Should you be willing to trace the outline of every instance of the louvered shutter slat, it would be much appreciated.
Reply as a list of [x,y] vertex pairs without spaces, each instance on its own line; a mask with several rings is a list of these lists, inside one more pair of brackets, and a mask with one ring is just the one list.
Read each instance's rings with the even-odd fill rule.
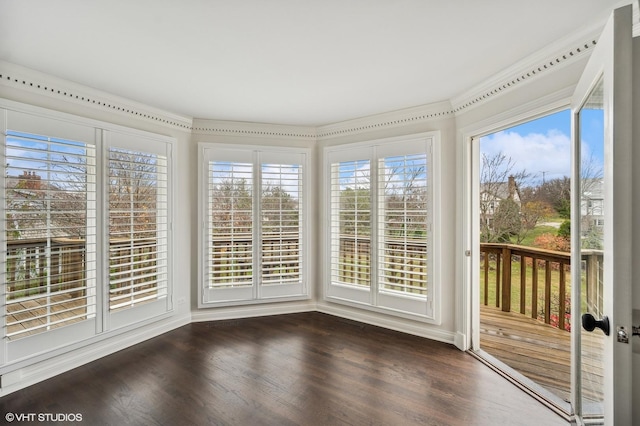
[[130,308],[166,295],[167,289],[167,264],[168,248],[166,244],[168,216],[167,183],[168,176],[167,157],[158,154],[112,147],[109,150],[109,268],[109,306],[111,311]]
[[251,163],[220,161],[210,161],[208,172],[208,220],[210,228],[210,233],[208,245],[208,288],[223,288],[246,287],[253,285],[253,265],[252,261],[253,253],[253,168]]
[[427,172],[427,154],[417,154],[384,158],[379,161],[380,186],[379,190],[383,201],[379,210],[379,222],[381,229],[381,240],[379,246],[379,285],[382,290],[425,296],[427,291],[427,251],[428,235],[427,228],[428,218],[427,203],[428,199]]

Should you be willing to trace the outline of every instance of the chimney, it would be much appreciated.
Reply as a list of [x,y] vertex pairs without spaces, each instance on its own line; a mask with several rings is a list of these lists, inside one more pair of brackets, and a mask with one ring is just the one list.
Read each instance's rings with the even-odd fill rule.
[[508,177],[508,198],[514,201],[517,188],[516,182],[515,181],[515,177],[512,175]]

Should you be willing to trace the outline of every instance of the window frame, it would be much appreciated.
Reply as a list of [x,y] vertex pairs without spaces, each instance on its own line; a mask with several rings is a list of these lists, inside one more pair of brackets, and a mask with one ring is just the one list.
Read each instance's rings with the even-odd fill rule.
[[[109,275],[108,260],[108,159],[103,155],[109,139],[118,135],[138,141],[140,147],[155,145],[165,147],[169,154],[175,150],[175,138],[38,107],[7,100],[0,100],[0,118],[2,153],[5,149],[7,130],[53,138],[90,143],[95,151],[95,162],[91,165],[95,170],[94,178],[96,211],[91,221],[95,231],[95,270],[91,272],[91,279],[95,281],[94,293],[87,295],[96,298],[95,311],[90,319],[10,341],[6,337],[6,308],[3,308],[0,318],[2,343],[0,350],[0,365],[5,366],[18,364],[25,365],[57,355],[71,347],[78,348],[114,335],[120,330],[131,330],[154,321],[170,317],[173,313],[173,263],[172,234],[174,181],[176,162],[170,156],[167,160],[168,181],[167,186],[167,293],[159,303],[142,304],[131,309],[126,309],[127,315],[116,322],[110,316],[108,302]],[[1,263],[6,265],[6,236],[3,235]],[[0,287],[0,305],[6,306],[5,284]],[[5,233],[6,229],[3,220],[0,232]],[[3,189],[5,185],[4,174],[0,179]]]
[[[172,152],[174,147],[172,141],[161,141],[158,136],[139,132],[132,133],[113,130],[104,135],[102,146],[102,155],[100,161],[102,165],[102,197],[105,214],[103,220],[104,259],[102,261],[105,266],[103,279],[104,285],[105,310],[104,315],[105,329],[117,329],[134,323],[142,320],[158,316],[173,310],[173,291],[172,268],[173,244],[172,240],[173,202],[173,173],[174,164]],[[110,212],[109,199],[109,152],[111,148],[147,153],[165,157],[166,178],[165,193],[166,203],[166,220],[164,229],[159,232],[164,233],[166,241],[166,255],[162,262],[161,268],[166,276],[166,285],[162,290],[164,296],[136,305],[130,306],[120,310],[111,310],[110,305],[109,289],[110,285],[110,277],[108,265],[110,264],[109,217]]]
[[[395,137],[368,140],[324,147],[322,150],[323,164],[322,190],[324,226],[322,230],[324,264],[322,268],[323,284],[323,299],[327,302],[337,303],[393,316],[401,317],[437,325],[441,323],[440,296],[441,233],[440,190],[441,181],[440,162],[440,131],[433,131]],[[427,202],[428,219],[427,264],[427,295],[423,303],[419,298],[409,295],[393,293],[382,289],[378,277],[380,273],[379,261],[382,239],[379,235],[381,230],[380,205],[384,196],[380,191],[379,185],[381,177],[378,171],[378,163],[386,158],[416,154],[415,146],[422,146],[427,157],[427,184],[429,195]],[[331,219],[337,215],[332,206],[332,182],[333,174],[332,165],[340,162],[368,160],[370,165],[371,204],[371,247],[370,251],[371,267],[371,281],[369,287],[344,285],[338,282],[332,282],[332,243],[333,224]]]
[[[199,142],[198,147],[198,223],[201,230],[198,234],[198,309],[225,306],[238,306],[274,302],[305,300],[311,299],[311,287],[309,283],[309,243],[311,232],[311,175],[310,170],[312,149],[299,147],[268,146],[244,144],[240,145],[224,143]],[[221,289],[205,288],[208,281],[208,239],[209,227],[208,223],[209,183],[209,162],[217,159],[224,161],[250,163],[252,168],[252,216],[253,220],[252,239],[253,254],[252,265],[252,281],[251,286]],[[302,168],[300,173],[301,177],[300,229],[300,282],[285,284],[262,283],[262,235],[261,218],[262,167],[269,164],[285,165],[300,164]]]

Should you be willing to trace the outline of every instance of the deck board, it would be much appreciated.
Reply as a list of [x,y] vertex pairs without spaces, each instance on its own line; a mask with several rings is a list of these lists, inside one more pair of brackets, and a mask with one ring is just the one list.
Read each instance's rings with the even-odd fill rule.
[[[7,328],[7,332],[10,334],[23,330],[41,326],[47,325],[47,296],[43,296],[38,298],[7,303],[7,323],[10,324]],[[79,298],[73,298],[70,293],[51,294],[50,299],[52,306],[52,311],[49,316],[51,322],[62,321],[55,324],[51,324],[49,328],[57,328],[77,322],[82,321],[82,316],[86,314],[86,299],[81,297]],[[44,327],[22,333],[19,337],[34,335],[48,330]]]
[[[567,402],[570,398],[571,388],[571,333],[552,326],[518,313],[502,311],[494,307],[481,306],[480,327],[480,348],[487,353]],[[601,335],[594,333],[583,334],[583,363],[593,374],[585,375],[585,393],[587,398],[597,400],[601,398],[601,393],[592,389],[601,389],[603,378],[598,362],[604,342]]]

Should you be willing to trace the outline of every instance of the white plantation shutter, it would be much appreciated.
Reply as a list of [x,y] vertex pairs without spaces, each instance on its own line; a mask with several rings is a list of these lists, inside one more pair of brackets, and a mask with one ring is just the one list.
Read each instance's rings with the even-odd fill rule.
[[431,158],[432,145],[435,138],[434,134],[423,134],[329,148],[325,148],[326,168],[328,176],[328,191],[329,227],[328,231],[329,281],[326,286],[325,297],[336,302],[363,305],[392,314],[418,316],[426,320],[433,319],[434,262],[431,207],[433,203],[433,174]]
[[204,229],[201,245],[203,251],[200,293],[200,303],[204,305],[211,303],[244,303],[277,298],[308,297],[305,275],[305,206],[307,201],[305,181],[306,165],[306,153],[263,148],[231,148],[221,145],[201,144],[201,192],[204,201],[201,207],[201,215]]
[[109,207],[109,310],[115,310],[127,308],[167,296],[168,216],[168,202],[167,195],[168,173],[166,156],[135,150],[110,147],[108,151]]
[[333,282],[349,285],[370,287],[371,281],[371,163],[367,159],[337,162],[331,164],[331,209],[332,213],[331,230],[331,261],[332,267],[331,274]]
[[207,284],[209,288],[220,288],[249,287],[253,285],[253,167],[252,163],[225,161],[210,161],[208,167],[208,216],[207,223],[209,227],[210,237],[208,243],[208,268],[209,274]]
[[171,152],[175,139],[6,101],[0,111],[2,170],[0,174],[0,311],[2,315],[0,362],[16,362],[49,355],[49,351],[71,345],[82,346],[92,338],[169,312],[171,308]]
[[388,157],[379,160],[380,192],[379,222],[380,226],[380,243],[378,248],[379,284],[381,289],[419,296],[427,296],[427,286],[428,212],[427,158],[426,153],[409,155]]
[[261,177],[262,185],[261,210],[261,238],[262,244],[261,259],[261,283],[265,285],[295,283],[301,282],[302,237],[301,218],[304,193],[302,183],[302,168],[300,164],[262,164]]
[[96,317],[96,209],[95,162],[96,150],[94,144],[8,130],[5,134],[3,199],[4,206],[2,242],[4,266],[2,275],[5,291],[5,336],[11,341]]

